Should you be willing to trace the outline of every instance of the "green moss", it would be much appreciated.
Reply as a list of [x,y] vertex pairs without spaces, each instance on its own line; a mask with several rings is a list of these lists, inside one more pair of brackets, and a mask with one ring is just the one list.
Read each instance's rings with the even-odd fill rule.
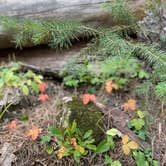
[[102,114],[100,110],[92,103],[90,103],[87,105],[85,105],[83,104],[81,99],[77,97],[74,97],[72,101],[68,102],[67,107],[70,109],[71,113],[70,117],[69,118],[69,122],[71,123],[75,120],[77,123],[78,128],[84,133],[88,130],[93,130],[93,135],[96,141],[99,141],[101,138],[103,134],[101,128],[103,128],[103,121],[101,120],[102,118]]

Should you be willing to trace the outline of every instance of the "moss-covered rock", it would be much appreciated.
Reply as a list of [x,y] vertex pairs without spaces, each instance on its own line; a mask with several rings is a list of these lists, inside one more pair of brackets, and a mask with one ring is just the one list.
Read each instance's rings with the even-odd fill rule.
[[67,106],[71,112],[70,116],[69,117],[69,122],[71,123],[75,120],[79,129],[84,133],[88,130],[93,130],[93,135],[96,141],[99,141],[101,138],[103,134],[103,131],[100,129],[103,128],[102,114],[100,110],[92,103],[87,104],[89,105],[84,105],[82,101],[83,100],[78,97],[73,97],[73,100],[67,103]]

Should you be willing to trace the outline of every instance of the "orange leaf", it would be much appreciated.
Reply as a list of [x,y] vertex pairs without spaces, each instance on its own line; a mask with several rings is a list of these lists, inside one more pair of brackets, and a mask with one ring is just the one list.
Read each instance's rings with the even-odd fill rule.
[[116,89],[120,89],[119,88],[118,84],[112,82],[112,80],[110,80],[105,83],[105,88],[106,92],[111,93],[113,89],[118,90]]
[[47,87],[47,83],[43,82],[42,82],[38,84],[38,87],[41,93],[44,93]]
[[122,144],[127,144],[129,140],[129,139],[128,135],[124,135],[122,138]]
[[17,127],[17,123],[16,120],[14,120],[10,122],[7,127],[10,129],[15,129]]
[[96,96],[94,95],[90,95],[90,101],[95,101],[96,100]]
[[136,100],[132,99],[129,99],[125,104],[124,102],[123,108],[124,106],[124,111],[129,111],[130,110],[135,111],[137,107],[136,104]]
[[29,130],[26,134],[26,136],[31,138],[32,140],[36,140],[41,130],[42,129],[40,129],[37,127],[33,126],[32,129]]
[[49,98],[50,97],[46,94],[40,94],[38,100],[42,102],[44,102],[48,100]]
[[84,94],[83,97],[83,104],[86,105],[89,103],[90,99],[89,94]]
[[131,141],[128,143],[128,147],[131,149],[138,149],[138,147],[139,147],[137,143],[133,141]]
[[122,148],[125,155],[129,155],[131,150],[130,149],[127,144],[123,145],[122,144]]
[[96,100],[96,96],[94,95],[89,94],[84,94],[83,97],[82,101],[83,99],[83,104],[86,105],[91,101],[95,101]]

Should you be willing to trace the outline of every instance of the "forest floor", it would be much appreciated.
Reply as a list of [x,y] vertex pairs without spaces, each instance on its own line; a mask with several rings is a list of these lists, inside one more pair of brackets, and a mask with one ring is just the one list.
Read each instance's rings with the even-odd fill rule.
[[[59,120],[59,116],[64,110],[59,106],[61,102],[67,97],[77,96],[84,93],[86,87],[82,87],[73,92],[73,89],[67,89],[62,85],[56,82],[48,81],[49,88],[48,88],[47,92],[49,95],[49,101],[45,102],[41,104],[37,101],[37,96],[31,96],[18,106],[14,107],[10,109],[10,114],[6,114],[1,122],[0,129],[0,149],[1,154],[4,154],[2,150],[5,146],[9,148],[6,152],[6,159],[11,160],[11,155],[13,155],[13,166],[48,166],[58,165],[56,166],[81,165],[95,166],[103,165],[104,160],[102,155],[93,156],[92,159],[91,153],[82,159],[80,164],[76,164],[71,157],[61,160],[57,160],[55,155],[48,156],[45,151],[44,146],[40,145],[40,140],[39,138],[34,141],[30,141],[25,135],[26,132],[29,126],[37,126],[42,129],[40,136],[46,134],[48,125],[56,125]],[[158,106],[158,105],[153,106],[154,110],[149,114],[154,114],[151,116],[152,120],[149,126],[149,132],[148,137],[151,139],[152,143],[151,145],[153,154],[155,159],[159,159],[160,163],[164,165],[166,157],[165,137],[166,131],[166,120],[165,122],[166,117],[165,110],[160,110]],[[118,94],[109,96],[102,93],[99,88],[97,97],[101,100],[105,100],[109,101],[107,105],[110,109],[112,109],[119,107],[120,109],[122,105],[127,97],[134,94]],[[109,153],[114,160],[118,159],[122,162],[124,166],[135,166],[135,163],[131,155],[129,156],[125,156],[122,151],[120,145],[112,152]],[[103,115],[106,120],[104,123],[107,129],[112,128],[112,123],[109,116]],[[17,121],[17,128],[12,130],[7,127],[9,122],[14,119],[18,120]],[[20,120],[21,115],[27,115],[28,120],[24,121]],[[156,111],[160,111],[160,116],[156,119]],[[141,104],[141,99],[137,104]],[[150,103],[154,105],[154,102]]]

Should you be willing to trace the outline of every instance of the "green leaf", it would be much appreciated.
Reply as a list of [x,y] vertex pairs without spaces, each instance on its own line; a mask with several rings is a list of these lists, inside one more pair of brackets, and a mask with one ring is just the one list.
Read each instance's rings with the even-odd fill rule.
[[118,130],[115,128],[113,128],[109,130],[106,132],[107,135],[114,136],[118,134]]
[[137,114],[139,117],[140,118],[144,118],[145,116],[144,112],[143,112],[139,110],[138,109]]
[[92,130],[88,130],[84,135],[83,138],[85,139],[91,136],[93,132]]
[[49,129],[50,133],[59,139],[62,140],[63,137],[62,136],[60,129],[59,129],[55,127],[50,126]]
[[90,145],[86,145],[86,148],[91,150],[96,151],[96,146],[94,145],[88,144]]
[[138,75],[140,79],[147,78],[148,79],[149,78],[149,74],[143,70],[142,69],[139,73],[139,75]]
[[74,159],[78,164],[80,161],[80,159],[81,155],[79,151],[75,150],[73,154]]
[[24,114],[23,113],[20,117],[20,120],[23,121],[27,121],[28,119],[28,115]]
[[71,128],[70,132],[71,130],[71,134],[74,134],[76,131],[77,125],[75,121],[73,121]]
[[111,147],[110,143],[109,143],[105,140],[104,140],[100,142],[96,149],[96,154],[98,154],[106,152],[110,150],[110,145]]
[[22,86],[22,91],[24,95],[28,95],[29,94],[29,90],[27,86],[25,85]]
[[113,161],[111,165],[112,166],[121,166],[121,165],[120,161]]
[[53,147],[49,146],[47,146],[45,150],[46,150],[46,151],[50,156],[52,154],[54,150]]
[[153,166],[160,166],[160,164],[157,160],[153,160],[152,162]]
[[148,161],[146,161],[144,153],[140,151],[136,152],[133,152],[136,163],[137,166],[149,166]]
[[35,91],[34,92],[38,94],[39,92],[39,90],[37,84],[34,82],[32,82],[31,84],[31,88]]
[[50,142],[51,138],[52,137],[48,135],[44,135],[46,136],[41,137],[41,143],[43,144],[47,142]]
[[135,127],[136,130],[141,130],[145,124],[144,120],[139,118],[140,119],[134,119],[130,121],[131,125],[131,126]]
[[107,155],[105,155],[105,159],[104,164],[106,165],[110,164],[111,166],[112,161],[111,157]]
[[140,138],[145,141],[146,139],[147,131],[145,130],[140,130],[138,135],[139,137]]

